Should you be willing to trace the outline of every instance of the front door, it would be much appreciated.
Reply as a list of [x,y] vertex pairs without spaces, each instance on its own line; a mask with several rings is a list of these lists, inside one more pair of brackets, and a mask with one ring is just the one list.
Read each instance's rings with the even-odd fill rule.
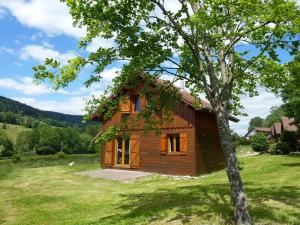
[[129,139],[125,139],[121,137],[118,137],[116,140],[116,158],[115,156],[116,162],[116,166],[120,166],[129,167],[130,151],[130,141]]

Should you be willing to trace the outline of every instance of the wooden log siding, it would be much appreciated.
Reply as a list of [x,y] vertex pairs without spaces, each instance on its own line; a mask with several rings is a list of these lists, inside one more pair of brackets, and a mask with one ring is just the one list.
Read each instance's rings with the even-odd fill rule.
[[197,164],[196,166],[197,174],[209,172],[221,169],[225,167],[225,163],[224,156],[220,143],[219,136],[216,119],[214,115],[210,113],[203,111],[197,111],[195,127],[196,133],[196,160]]
[[[164,123],[161,129],[181,129],[192,128],[194,123],[195,123],[194,112],[193,108],[189,106],[185,103],[181,102],[178,106],[174,111],[173,114],[173,118],[170,122],[166,123]],[[102,129],[104,130],[108,128],[109,126],[113,125],[117,125],[121,122],[122,112],[117,112],[112,118],[104,122],[103,125]],[[136,129],[139,130],[143,130],[143,121],[139,122],[141,123],[135,125]],[[142,110],[144,108],[146,103],[146,99],[145,98],[141,98],[141,106]],[[131,116],[129,117],[134,117],[137,115],[134,113],[129,115]]]
[[[194,176],[203,173],[212,171],[224,167],[224,156],[220,145],[216,120],[215,116],[211,113],[204,111],[196,111],[190,106],[183,102],[181,102],[174,111],[174,116],[172,121],[162,126],[162,135],[157,135],[152,132],[145,134],[142,126],[144,121],[140,121],[142,125],[133,131],[132,134],[139,139],[139,161],[133,162],[133,158],[130,159],[132,164],[130,169],[168,174],[183,175],[190,175]],[[167,134],[180,134],[181,145],[180,147],[182,152],[179,154],[167,154],[168,145],[166,144]],[[122,112],[117,112],[111,119],[103,122],[103,130],[112,125],[117,125],[121,122]],[[104,163],[106,146],[104,146],[102,154],[102,167],[109,167],[108,164]],[[141,110],[146,106],[146,99],[141,97]],[[113,148],[112,160],[114,164],[115,156],[115,149]],[[136,113],[130,113],[130,116],[136,116]],[[186,140],[184,145],[182,140]]]

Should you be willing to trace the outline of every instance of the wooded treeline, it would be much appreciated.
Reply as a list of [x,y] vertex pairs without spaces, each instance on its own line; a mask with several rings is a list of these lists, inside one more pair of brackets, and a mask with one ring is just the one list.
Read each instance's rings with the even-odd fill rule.
[[50,126],[46,124],[42,124],[28,131],[23,131],[18,135],[16,139],[16,143],[13,142],[4,131],[11,125],[8,124],[3,124],[0,130],[0,157],[7,157],[15,155],[35,155],[33,154],[44,155],[55,154],[59,152],[63,152],[66,154],[90,154],[95,153],[99,150],[96,144],[92,143],[92,139],[96,133],[100,129],[99,125],[88,125],[84,128],[75,128],[71,127],[65,128],[59,128]]

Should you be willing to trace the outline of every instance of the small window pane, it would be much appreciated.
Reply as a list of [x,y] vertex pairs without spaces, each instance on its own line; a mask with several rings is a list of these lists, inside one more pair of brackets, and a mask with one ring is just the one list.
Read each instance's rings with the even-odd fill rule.
[[168,136],[168,148],[169,152],[180,152],[180,138],[179,134],[171,134],[169,135]]
[[179,135],[176,135],[176,152],[180,152],[180,139]]
[[117,138],[117,145],[116,152],[117,150],[116,155],[116,163],[118,164],[122,164],[122,138]]
[[137,96],[135,98],[135,107],[134,111],[136,112],[140,112],[140,98],[141,97]]
[[125,140],[125,145],[124,160],[124,164],[129,164],[129,158],[130,150],[130,146],[129,139]]

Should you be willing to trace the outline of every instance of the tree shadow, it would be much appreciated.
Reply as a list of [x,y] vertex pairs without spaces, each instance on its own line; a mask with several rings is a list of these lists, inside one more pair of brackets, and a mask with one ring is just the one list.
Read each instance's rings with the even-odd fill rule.
[[300,162],[296,162],[298,163],[289,163],[281,164],[282,166],[295,167],[300,167]]
[[[142,222],[147,223],[168,219],[165,223],[170,223],[174,221],[179,221],[182,223],[189,223],[194,216],[198,217],[209,222],[211,218],[220,218],[223,224],[232,224],[233,213],[230,200],[230,191],[227,183],[222,184],[184,186],[173,188],[167,187],[149,193],[125,194],[121,194],[122,199],[119,204],[115,206],[116,215],[105,216],[91,224],[133,224]],[[250,213],[255,221],[268,221],[272,224],[277,223],[291,223],[290,216],[295,221],[300,221],[300,216],[295,212],[290,212],[288,216],[277,216],[277,208],[265,203],[267,201],[272,200],[281,202],[294,207],[299,207],[300,188],[294,186],[260,188],[248,183],[247,185],[247,191],[250,201]],[[121,211],[122,213],[117,213]]]

